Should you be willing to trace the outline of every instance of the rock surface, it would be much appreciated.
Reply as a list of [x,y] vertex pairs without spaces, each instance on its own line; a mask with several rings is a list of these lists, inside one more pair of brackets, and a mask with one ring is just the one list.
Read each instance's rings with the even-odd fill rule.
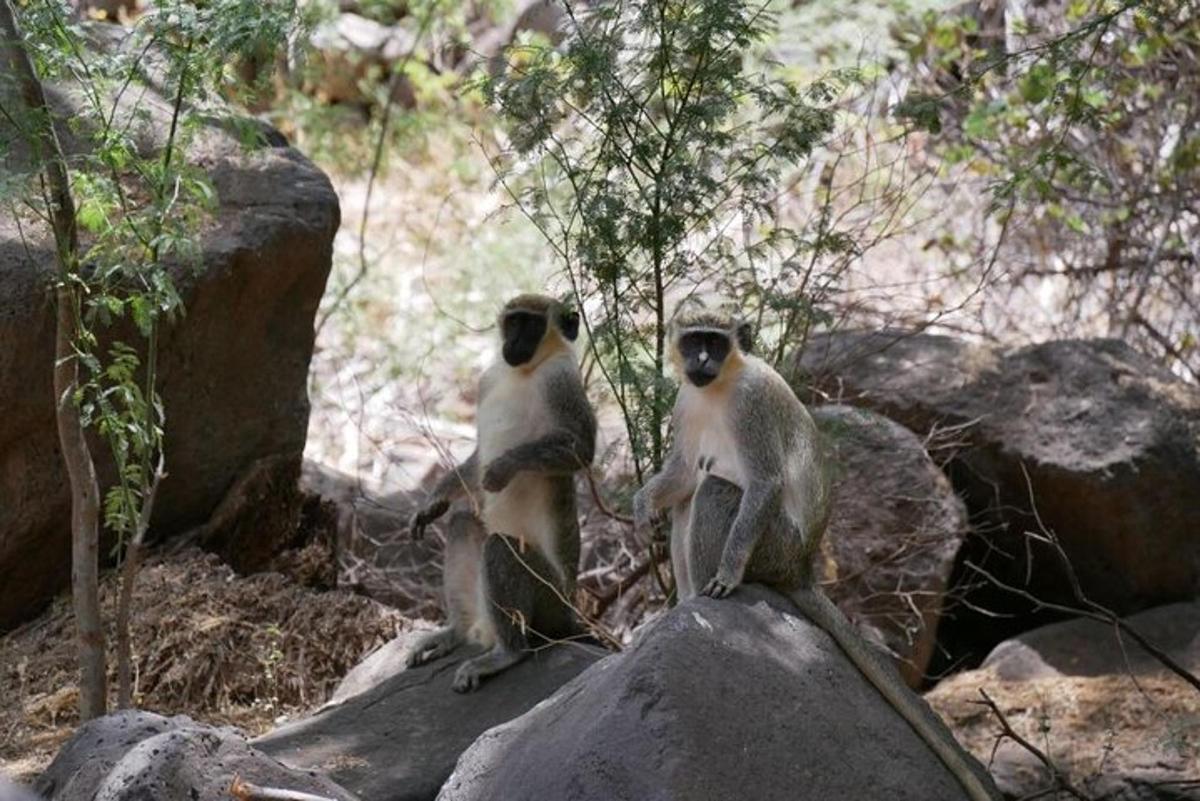
[[1000,355],[990,347],[971,344],[953,337],[890,329],[875,331],[842,331],[811,336],[796,364],[801,398],[807,403],[832,402],[872,408],[923,436],[936,425],[962,423],[971,419],[955,410],[954,399],[959,393],[997,365]]
[[[1089,598],[1122,614],[1195,596],[1200,588],[1200,504],[1184,500],[1200,497],[1200,389],[1181,381],[1123,343],[1115,340],[1059,340],[1002,353],[939,336],[848,332],[817,337],[799,361],[800,370],[818,389],[886,413],[924,436],[938,426],[960,426],[961,443],[950,469],[955,487],[964,497],[980,535],[969,544],[964,560],[983,568],[1001,581],[1050,601],[1076,602],[1056,553],[1025,535],[1046,528],[1058,536]],[[972,599],[979,606],[1013,612],[1013,593],[998,588]],[[986,648],[1014,631],[997,619],[985,625],[996,634]],[[964,627],[980,627],[985,621],[964,618]],[[962,576],[964,581],[982,579],[974,574]]]
[[[291,723],[256,740],[255,746],[292,766],[322,770],[366,801],[432,801],[460,755],[483,731],[521,715],[601,657],[599,649],[581,645],[564,645],[542,651],[511,669],[485,681],[478,691],[465,695],[454,692],[450,686],[457,664],[478,650],[464,648],[448,657],[418,668],[403,671],[402,660],[406,646],[386,646],[385,657],[393,666],[373,665],[366,680],[351,675],[333,696],[346,700],[327,706],[309,718]],[[371,676],[389,676],[370,687]]]
[[966,508],[940,469],[933,462],[920,439],[909,430],[876,412],[847,406],[822,406],[809,409],[826,439],[836,469],[833,511],[825,541],[826,566],[825,589],[837,604],[858,625],[871,631],[895,656],[902,674],[911,687],[920,686],[934,652],[938,625],[957,556],[968,531]]
[[415,507],[412,493],[390,492],[324,465],[306,459],[301,474],[300,489],[333,505],[336,516],[338,586],[352,588],[404,612],[407,616],[434,619],[442,618],[441,599],[443,538],[440,521],[432,526],[420,541],[413,540],[408,531],[408,520]]
[[0,801],[39,801],[27,789],[10,782],[2,776],[0,776]]
[[234,776],[255,785],[311,793],[339,801],[354,801],[354,796],[319,774],[288,769],[250,746],[236,730],[199,724],[184,715],[168,718],[150,712],[124,711],[82,725],[35,784],[33,789],[47,801],[144,801],[227,801]]
[[462,757],[438,798],[442,801],[557,799],[564,801],[654,801],[743,798],[759,801],[814,799],[960,801],[963,791],[923,742],[866,682],[829,637],[795,614],[789,601],[759,587],[747,584],[727,600],[690,599],[646,627],[628,651],[604,659],[522,717],[486,732]]
[[[1003,681],[1017,681],[1064,676],[1090,677],[1126,673],[1145,675],[1161,673],[1164,667],[1158,660],[1127,637],[1118,638],[1111,625],[1089,619],[1074,619],[1041,627],[1001,643],[985,660],[981,668],[993,672]],[[1128,617],[1126,621],[1140,634],[1190,671],[1200,672],[1200,601],[1156,607]]]
[[[331,263],[332,240],[339,221],[338,199],[325,175],[293,149],[272,145],[247,154],[237,138],[213,125],[199,135],[196,157],[215,185],[220,205],[202,241],[203,267],[198,272],[180,267],[174,274],[188,313],[161,333],[159,366],[166,411],[166,479],[157,496],[153,532],[160,537],[203,524],[237,479],[265,460],[246,489],[251,496],[294,486],[305,441],[308,410],[307,373],[313,345],[312,323]],[[26,223],[23,237],[10,215],[0,215],[0,406],[5,412],[0,421],[0,631],[37,613],[42,603],[65,585],[69,574],[69,506],[65,474],[58,452],[51,376],[54,348],[54,311],[45,286],[53,258],[45,231]],[[286,499],[255,525],[255,537],[266,538],[295,525],[298,505]],[[160,96],[146,92],[151,121],[135,129],[140,139],[151,143],[167,129],[169,106]],[[50,103],[65,116],[74,112],[70,94],[52,86]],[[25,162],[19,151],[3,166],[18,170]],[[81,142],[65,134],[64,148],[77,153]],[[215,546],[235,538],[227,532],[213,532]],[[283,138],[268,130],[265,139],[277,143]]]
[[[980,690],[985,690],[1018,733],[1043,750],[1087,797],[1115,801],[1198,801],[1200,792],[1200,693],[1156,662],[1129,639],[1118,640],[1112,627],[1085,620],[1074,620],[1040,628],[998,646],[981,669],[959,674],[939,684],[927,697],[977,757],[992,760],[992,772],[1006,797],[1067,799],[1067,793],[1044,794],[1055,786],[1042,761],[1010,739],[998,739],[1002,729],[997,719],[979,706]],[[1129,617],[1128,622],[1192,671],[1200,670],[1200,603],[1166,605]]]
[[[373,83],[385,86],[392,70],[400,66],[414,52],[418,37],[403,24],[385,25],[355,13],[342,13],[317,27],[310,37],[313,57],[317,61],[308,72],[312,76],[303,89],[327,103],[368,104],[369,98],[363,87]],[[416,94],[408,77],[398,77],[393,86],[393,101],[405,108],[412,108],[416,102]]]

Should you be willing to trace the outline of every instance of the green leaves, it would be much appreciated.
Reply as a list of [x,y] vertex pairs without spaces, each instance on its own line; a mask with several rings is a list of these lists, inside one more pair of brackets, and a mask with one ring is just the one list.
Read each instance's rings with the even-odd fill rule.
[[[1200,353],[1180,346],[1200,316],[1194,297],[1196,249],[1200,224],[1191,210],[1200,207],[1200,144],[1196,135],[1200,72],[1184,66],[1200,62],[1200,17],[1195,0],[1107,0],[1103,2],[1069,2],[1062,17],[1032,11],[1025,29],[1010,25],[1006,39],[992,44],[994,52],[981,62],[967,38],[949,34],[955,23],[929,16],[904,33],[920,77],[896,113],[939,135],[932,148],[945,164],[962,164],[989,182],[990,204],[1017,265],[1005,280],[1019,284],[1026,269],[1031,289],[1051,276],[1056,279],[1064,317],[1078,316],[1090,332],[1109,330],[1149,352],[1160,352],[1175,371],[1200,376]],[[963,253],[981,248],[977,239],[959,244]],[[930,97],[944,98],[936,115]]]
[[[164,411],[157,389],[157,346],[160,327],[183,310],[171,271],[199,263],[201,230],[217,201],[211,182],[189,152],[198,130],[212,122],[209,100],[227,80],[226,64],[240,58],[274,64],[274,50],[286,43],[299,17],[293,0],[207,0],[203,3],[166,2],[153,4],[124,37],[99,36],[78,24],[72,7],[63,0],[26,0],[22,14],[26,43],[42,80],[57,82],[78,108],[69,119],[55,121],[79,142],[69,165],[81,250],[59,277],[78,312],[72,347],[80,368],[80,382],[71,395],[85,422],[105,441],[117,467],[117,483],[106,496],[104,509],[108,527],[123,535],[133,532],[154,479],[155,465],[162,452]],[[44,166],[36,163],[32,175],[5,176],[0,196],[44,216],[45,201],[35,173]],[[38,128],[18,121],[12,128],[18,132]]]
[[941,132],[942,126],[941,118],[943,102],[942,98],[925,92],[915,91],[910,93],[899,103],[893,108],[893,113],[896,118],[910,121],[915,128],[937,134]]
[[[645,3],[596,5],[559,50],[533,41],[509,49],[507,70],[476,85],[504,123],[511,147],[498,162],[504,187],[557,251],[592,332],[592,353],[625,419],[638,471],[659,466],[674,386],[664,373],[666,327],[675,298],[696,291],[736,287],[726,277],[781,261],[791,242],[775,216],[782,175],[821,146],[837,125],[836,106],[846,89],[863,79],[856,70],[839,71],[802,87],[782,78],[758,52],[777,23],[768,3],[735,0],[649,0]],[[740,283],[735,294],[749,303],[767,302]],[[759,239],[732,236],[739,227],[763,232]]]
[[1040,103],[1050,97],[1057,87],[1058,83],[1058,74],[1053,64],[1047,63],[1037,63],[1032,66],[1019,82],[1019,92],[1024,101],[1033,104]]

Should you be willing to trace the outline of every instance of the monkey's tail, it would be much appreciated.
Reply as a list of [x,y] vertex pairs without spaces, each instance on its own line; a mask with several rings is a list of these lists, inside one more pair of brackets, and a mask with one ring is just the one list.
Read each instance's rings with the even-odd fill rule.
[[1001,795],[982,766],[957,742],[948,728],[929,706],[906,686],[895,669],[867,643],[840,610],[819,590],[809,588],[790,592],[790,597],[805,616],[831,636],[860,671],[931,749],[962,786],[972,801],[999,801]]

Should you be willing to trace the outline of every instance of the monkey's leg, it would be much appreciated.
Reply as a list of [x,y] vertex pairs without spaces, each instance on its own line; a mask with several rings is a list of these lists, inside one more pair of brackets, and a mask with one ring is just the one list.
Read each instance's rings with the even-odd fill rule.
[[516,538],[495,534],[487,538],[483,548],[483,580],[488,608],[482,612],[488,615],[497,641],[491,650],[460,665],[455,676],[453,687],[457,692],[468,692],[477,688],[483,678],[499,673],[524,659],[530,653],[529,644],[530,635],[552,636],[562,628],[559,624],[564,616],[570,616],[570,611],[563,599],[559,597],[557,572],[536,548],[522,545]]
[[742,492],[736,485],[715,475],[708,475],[701,482],[692,498],[688,522],[686,559],[691,588],[687,595],[680,594],[681,599],[693,597],[711,581],[717,574],[729,535],[738,513]]
[[444,603],[447,619],[446,625],[421,637],[406,658],[406,667],[421,665],[447,655],[464,643],[477,614],[475,607],[481,575],[483,544],[486,538],[482,524],[475,516],[467,512],[457,512],[447,522],[447,535],[444,556],[443,589]]

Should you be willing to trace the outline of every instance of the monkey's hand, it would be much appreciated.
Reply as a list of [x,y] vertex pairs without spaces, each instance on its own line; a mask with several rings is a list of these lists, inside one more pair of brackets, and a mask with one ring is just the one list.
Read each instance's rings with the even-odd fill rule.
[[485,468],[481,483],[484,490],[491,492],[500,492],[509,484],[517,472],[510,461],[501,455]]
[[418,541],[423,539],[426,527],[445,513],[449,507],[449,501],[444,498],[432,500],[412,515],[409,522],[409,529],[411,538]]
[[635,534],[644,542],[652,543],[662,539],[650,508],[648,494],[643,487],[633,497],[633,518]]
[[718,570],[717,575],[701,590],[701,594],[716,599],[727,597],[734,589],[742,583],[742,575],[740,571],[736,573],[722,565]]

